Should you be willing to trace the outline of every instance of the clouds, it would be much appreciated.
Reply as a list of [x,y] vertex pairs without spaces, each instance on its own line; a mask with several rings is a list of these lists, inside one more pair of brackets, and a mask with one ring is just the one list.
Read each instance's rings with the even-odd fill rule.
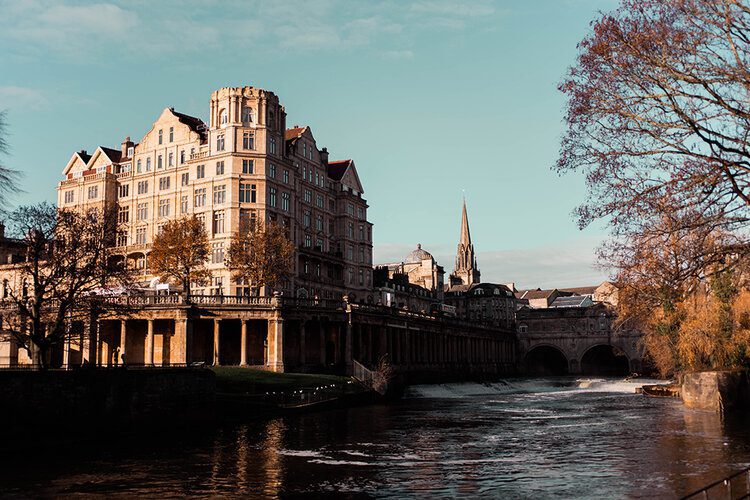
[[13,110],[27,109],[38,110],[47,106],[48,102],[47,98],[41,91],[32,88],[17,86],[0,86],[0,110],[8,109]]
[[67,60],[160,58],[167,56],[177,57],[214,50],[258,50],[284,52],[362,51],[386,60],[408,60],[415,57],[414,42],[422,35],[448,30],[459,30],[475,24],[488,23],[496,10],[490,1],[426,0],[410,4],[392,0],[374,3],[339,0],[313,0],[293,2],[270,2],[266,1],[224,2],[189,1],[183,2],[129,2],[119,1],[88,3],[59,2],[50,0],[0,1],[4,14],[0,19],[0,43],[7,42],[12,51],[26,56],[50,53]]

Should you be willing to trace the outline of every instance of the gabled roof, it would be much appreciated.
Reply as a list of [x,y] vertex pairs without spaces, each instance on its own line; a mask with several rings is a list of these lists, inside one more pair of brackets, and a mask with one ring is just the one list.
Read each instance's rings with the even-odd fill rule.
[[89,154],[84,150],[81,151],[76,153],[75,153],[83,162],[87,164],[91,158],[91,155]]
[[596,285],[592,286],[568,288],[559,289],[560,291],[565,292],[570,292],[579,295],[589,295],[593,294],[600,285]]
[[101,146],[98,148],[110,159],[112,163],[117,163],[121,160],[122,156],[121,150],[117,150],[112,148]]
[[293,141],[300,137],[308,127],[300,127],[296,126],[285,130],[285,141]]
[[346,160],[330,161],[327,166],[328,176],[335,180],[340,181],[343,177],[350,165],[353,164],[353,160],[349,159]]
[[589,295],[572,295],[574,296],[560,297],[556,298],[549,306],[551,308],[576,307],[586,307],[592,305],[593,301]]
[[206,135],[207,127],[203,121],[199,118],[195,117],[182,113],[174,111],[174,108],[170,108],[171,112],[177,117],[180,122],[185,124],[192,130],[202,136]]
[[547,290],[535,289],[537,290],[527,290],[519,292],[520,296],[517,298],[530,300],[547,298],[553,294],[556,290],[555,289]]

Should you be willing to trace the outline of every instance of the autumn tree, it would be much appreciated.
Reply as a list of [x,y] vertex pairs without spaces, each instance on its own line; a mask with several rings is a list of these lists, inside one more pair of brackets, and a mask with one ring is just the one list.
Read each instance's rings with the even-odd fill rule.
[[17,243],[24,253],[24,260],[7,269],[12,279],[7,288],[2,311],[3,329],[13,337],[18,345],[28,350],[34,366],[44,368],[48,366],[50,350],[70,339],[70,327],[73,322],[89,320],[102,306],[98,297],[112,289],[120,289],[130,286],[132,275],[122,262],[113,259],[109,249],[114,245],[114,236],[117,232],[117,219],[114,211],[93,209],[83,212],[59,209],[47,203],[23,206],[12,212],[9,217],[11,231],[17,238]]
[[227,265],[231,269],[234,278],[242,280],[255,290],[265,286],[272,290],[277,289],[290,277],[294,266],[294,246],[287,236],[283,226],[270,222],[266,224],[256,222],[248,227],[244,227],[232,237]]
[[[620,7],[612,13],[603,14],[592,23],[592,32],[579,45],[580,55],[559,88],[567,96],[566,127],[556,168],[560,173],[579,172],[585,174],[589,198],[577,210],[579,224],[582,228],[598,218],[609,221],[617,237],[641,225],[644,216],[657,210],[681,211],[690,210],[701,214],[701,223],[730,232],[746,224],[750,216],[750,98],[750,6],[746,0],[622,0]],[[673,229],[680,230],[695,226],[695,222],[683,219],[685,226]],[[667,195],[672,206],[664,207],[660,202]]]
[[150,256],[150,265],[152,273],[158,276],[165,281],[172,281],[183,287],[186,298],[189,300],[192,284],[204,285],[208,283],[211,278],[211,272],[206,266],[207,261],[210,251],[207,234],[203,222],[196,217],[192,216],[170,221],[165,224],[160,232],[154,239]]

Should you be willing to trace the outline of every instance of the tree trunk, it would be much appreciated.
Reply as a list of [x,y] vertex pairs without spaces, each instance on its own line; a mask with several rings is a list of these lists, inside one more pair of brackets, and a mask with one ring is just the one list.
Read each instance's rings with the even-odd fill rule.
[[46,350],[41,347],[35,343],[31,341],[30,348],[30,355],[32,362],[32,366],[37,369],[44,369],[46,366],[45,360]]

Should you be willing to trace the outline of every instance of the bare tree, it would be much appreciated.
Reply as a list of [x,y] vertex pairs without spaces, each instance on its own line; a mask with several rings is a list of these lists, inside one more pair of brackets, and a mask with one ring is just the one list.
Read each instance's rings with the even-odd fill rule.
[[[0,207],[8,206],[7,195],[18,190],[19,172],[8,167],[0,163]],[[6,111],[0,111],[0,154],[9,154],[9,144],[6,138],[7,132]]]
[[83,212],[58,209],[46,202],[38,205],[22,206],[10,214],[9,222],[25,253],[24,260],[12,268],[14,285],[6,290],[3,315],[4,328],[20,346],[28,350],[34,366],[44,368],[48,366],[50,348],[64,343],[69,336],[73,321],[89,319],[102,305],[97,297],[108,289],[126,287],[131,284],[131,273],[122,262],[112,259],[109,250],[114,244],[114,236],[117,232],[117,219],[114,211],[93,209]]
[[235,279],[243,279],[253,290],[265,286],[275,290],[290,277],[294,266],[294,246],[287,236],[284,226],[273,223],[264,224],[259,221],[233,235],[230,245],[229,256],[227,263]]
[[[568,98],[565,118],[566,128],[556,169],[560,172],[581,172],[585,174],[588,188],[588,200],[576,210],[581,228],[599,218],[609,221],[616,236],[635,231],[656,210],[701,213],[700,223],[730,231],[744,226],[750,218],[750,97],[750,6],[746,0],[622,0],[620,7],[612,13],[602,14],[592,25],[592,32],[579,44],[580,56],[559,88]],[[665,207],[660,202],[667,196],[673,205]],[[682,222],[689,227],[696,224],[683,217]]]
[[167,222],[161,231],[154,239],[150,256],[150,263],[151,271],[166,281],[173,281],[183,287],[185,295],[188,301],[191,293],[191,284],[205,285],[211,278],[211,273],[206,264],[210,251],[207,234],[203,222],[193,216]]

